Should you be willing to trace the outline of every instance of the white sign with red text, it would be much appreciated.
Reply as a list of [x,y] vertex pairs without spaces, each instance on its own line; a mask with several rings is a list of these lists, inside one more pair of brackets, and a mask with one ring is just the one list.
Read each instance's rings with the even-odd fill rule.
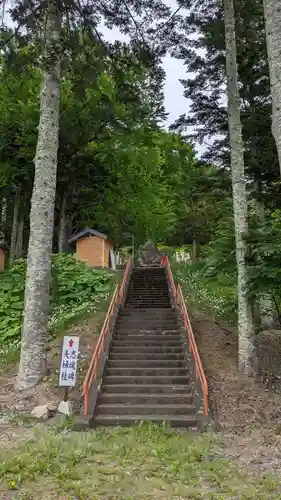
[[65,336],[63,342],[61,361],[59,380],[59,386],[66,387],[74,387],[76,383],[76,377],[77,367],[79,348],[79,337],[75,336]]

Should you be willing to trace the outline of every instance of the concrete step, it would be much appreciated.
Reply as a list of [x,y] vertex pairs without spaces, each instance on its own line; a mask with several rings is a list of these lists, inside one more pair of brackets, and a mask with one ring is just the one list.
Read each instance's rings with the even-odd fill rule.
[[182,344],[180,343],[173,344],[169,343],[168,344],[158,343],[151,344],[147,343],[143,345],[139,343],[127,344],[129,343],[118,341],[113,341],[111,346],[110,353],[113,354],[125,353],[123,354],[145,353],[150,354],[157,353],[162,354],[160,353],[171,354],[182,353]]
[[137,300],[141,300],[144,302],[149,302],[154,301],[152,302],[156,302],[159,304],[154,308],[162,308],[162,304],[161,306],[162,301],[165,301],[170,302],[170,297],[169,299],[168,293],[163,293],[151,292],[151,293],[146,295],[146,294],[140,291],[139,293],[135,293],[129,292],[127,298],[127,303],[128,301]]
[[116,332],[113,337],[113,340],[119,340],[122,342],[140,342],[149,341],[149,342],[153,341],[157,344],[162,342],[162,340],[170,340],[172,343],[175,340],[179,342],[182,342],[181,336],[177,333],[172,334],[165,333],[161,334],[147,333],[139,332],[141,333],[135,333],[127,332],[121,333]]
[[157,377],[166,376],[187,376],[187,368],[159,367],[128,367],[124,366],[119,368],[120,367],[113,367],[109,364],[106,370],[106,375],[111,376],[115,375],[118,376],[126,376],[124,377],[130,376],[134,377],[139,376],[145,377],[146,376],[153,376]]
[[167,280],[167,278],[166,274],[160,274],[162,273],[157,274],[157,273],[149,275],[147,274],[136,274],[132,273],[131,276],[131,282],[141,282],[160,281]]
[[179,335],[180,333],[180,329],[178,328],[169,329],[157,328],[144,328],[140,327],[136,328],[126,328],[116,327],[115,332],[115,333],[122,334],[127,334],[129,333],[133,335],[136,334],[145,334],[160,335],[166,334],[175,335],[175,334]]
[[[155,312],[159,312],[164,311],[166,314],[167,310],[165,309],[162,308],[164,307],[156,307],[155,310]],[[128,311],[126,307],[126,306],[120,309],[120,313],[126,313]],[[173,307],[171,307],[171,312],[175,312],[177,310]],[[142,309],[141,309],[138,311],[142,314],[144,314],[145,311]],[[150,307],[147,312],[151,313],[151,311]]]
[[138,324],[140,325],[133,325],[133,327],[127,325],[123,327],[122,325],[118,325],[115,330],[116,333],[121,334],[127,334],[129,333],[133,335],[140,335],[138,334],[146,335],[144,334],[151,335],[161,336],[166,335],[180,335],[180,330],[177,324],[171,327],[164,327],[160,326],[154,327],[153,326]]
[[157,278],[146,280],[132,280],[129,285],[129,289],[144,289],[149,291],[154,288],[157,289],[167,289],[168,287],[167,281],[165,277],[157,277]]
[[131,299],[129,298],[126,303],[126,307],[129,308],[135,307],[134,308],[138,309],[141,307],[145,308],[145,309],[149,308],[153,309],[160,306],[163,308],[170,309],[171,305],[170,301],[165,301],[167,300],[160,299],[156,301],[155,299],[147,300],[148,301],[141,299]]
[[150,297],[154,294],[161,296],[164,296],[168,297],[169,295],[169,289],[167,285],[161,286],[163,285],[152,286],[154,285],[148,285],[147,287],[145,286],[129,286],[128,290],[128,294],[131,295],[141,295],[145,297]]
[[[149,300],[154,298],[163,300],[161,299],[169,300],[169,296],[168,291],[153,291],[152,289],[150,293],[146,293],[145,291],[139,290],[141,291],[136,291],[128,290],[128,299],[138,298],[142,298],[144,300]],[[161,308],[161,305],[157,307]]]
[[118,324],[115,331],[119,333],[127,333],[131,332],[133,334],[134,330],[138,335],[140,333],[150,335],[154,334],[155,335],[162,336],[165,331],[165,335],[172,331],[171,335],[179,334],[179,329],[178,325],[167,325],[169,326],[161,325],[151,325],[143,323],[123,325],[124,324]]
[[197,420],[196,416],[180,415],[158,415],[160,416],[140,414],[142,415],[106,415],[102,414],[100,415],[97,413],[94,418],[93,423],[94,426],[113,426],[111,427],[120,426],[130,426],[135,424],[141,421],[148,422],[159,423],[167,422],[171,427],[182,428],[189,428],[193,430],[197,430]]
[[117,346],[111,347],[110,352],[110,356],[116,356],[118,357],[122,355],[130,356],[132,358],[136,356],[137,354],[144,355],[146,360],[146,356],[154,358],[154,355],[164,356],[168,356],[175,355],[182,356],[182,347],[180,343],[176,346],[164,346],[160,344],[155,346],[145,346],[136,344],[138,345],[132,346],[127,346],[125,349],[124,346]]
[[102,394],[109,393],[111,394],[116,393],[124,393],[129,394],[134,393],[135,395],[142,394],[147,394],[146,395],[152,394],[154,398],[159,394],[171,395],[172,396],[181,394],[193,397],[191,396],[191,387],[186,384],[158,384],[154,383],[132,384],[115,384],[114,383],[107,384],[105,380],[102,386]]
[[[136,291],[128,290],[128,299],[138,298],[142,298],[144,300],[150,300],[154,298],[157,299],[162,299],[169,300],[169,296],[168,291],[153,291],[153,290],[149,293],[144,292],[146,291],[139,290],[141,291]],[[157,307],[161,308],[161,305]]]
[[98,397],[98,405],[109,404],[126,404],[124,405],[132,404],[136,405],[153,404],[160,405],[169,404],[167,405],[175,404],[179,404],[187,406],[192,405],[193,397],[191,393],[187,394],[181,393],[176,394],[162,393],[158,394],[152,393],[143,393],[107,392],[103,392]]
[[136,325],[136,324],[141,326],[154,325],[158,326],[159,325],[163,325],[166,330],[168,330],[170,326],[179,328],[178,322],[177,322],[176,318],[168,318],[148,316],[146,315],[142,317],[139,315],[135,316],[135,318],[132,314],[132,316],[123,316],[119,318],[117,322],[118,326],[123,325],[125,326]]
[[127,333],[119,334],[121,333],[116,333],[113,338],[113,339],[118,341],[118,340],[122,341],[135,342],[142,341],[140,342],[149,341],[162,342],[162,340],[169,341],[176,341],[180,342],[181,338],[179,334],[174,334],[172,335],[163,333],[162,335],[158,334],[158,335],[146,333],[133,334]]
[[152,292],[159,293],[161,294],[164,293],[168,294],[169,288],[166,282],[159,283],[155,282],[154,283],[146,284],[133,284],[129,285],[128,290],[129,293],[139,293],[137,292],[148,294],[146,295],[151,295]]
[[159,304],[149,302],[149,303],[140,302],[136,303],[130,302],[127,303],[127,307],[131,309],[137,308],[138,310],[141,306],[142,307],[146,309],[149,307],[154,308],[156,304],[157,305],[160,305],[160,303],[162,307],[167,307],[165,308],[170,309],[171,304],[167,302],[168,303],[165,303],[162,301],[158,303]]
[[133,359],[128,360],[122,359],[115,360],[110,357],[108,363],[111,368],[121,368],[125,367],[126,368],[130,367],[134,368],[135,367],[139,368],[143,367],[147,368],[152,367],[158,368],[159,367],[164,367],[185,368],[185,362],[183,358],[180,360],[175,359],[170,360],[164,359],[160,360],[150,359],[152,360],[146,359],[147,360]]
[[143,361],[156,362],[161,361],[169,363],[171,361],[181,361],[185,364],[185,359],[181,351],[177,353],[168,353],[162,352],[158,353],[150,353],[152,352],[147,353],[145,349],[145,351],[140,353],[135,351],[135,352],[126,353],[120,352],[114,352],[110,351],[109,360],[124,361],[128,361],[134,360],[134,362]]
[[164,348],[168,349],[168,353],[173,351],[169,348],[177,347],[182,349],[182,342],[177,340],[169,341],[165,341],[165,339],[161,339],[161,342],[153,340],[151,341],[147,340],[129,341],[117,340],[113,339],[112,344],[113,350],[116,347],[122,348],[122,352],[132,352],[128,349],[132,347],[134,351],[139,351],[139,348],[143,347],[148,348],[155,350],[159,353]]
[[175,311],[172,310],[172,308],[165,309],[161,308],[161,309],[157,308],[143,309],[140,308],[133,311],[127,308],[125,309],[119,313],[119,318],[126,318],[137,317],[141,319],[145,318],[170,319],[176,319],[176,315]]
[[151,297],[152,295],[169,297],[169,290],[168,286],[161,286],[157,285],[159,286],[140,287],[142,286],[136,287],[137,286],[133,287],[131,285],[128,289],[128,294],[131,295],[140,295],[144,297]]
[[148,403],[144,405],[140,404],[111,404],[109,403],[101,404],[97,404],[96,411],[99,415],[104,414],[118,415],[122,414],[131,415],[138,415],[142,414],[159,416],[160,415],[195,415],[196,411],[195,407],[193,405],[179,404],[156,404]]
[[[129,291],[127,301],[132,300],[140,300],[140,299],[145,302],[151,301],[166,301],[170,302],[170,299],[168,293],[164,293],[152,292],[149,294],[145,294],[145,293],[141,291],[137,293],[137,292],[132,293],[134,292]],[[161,303],[157,306],[154,307],[156,308],[162,308]]]
[[169,290],[168,285],[165,284],[161,285],[157,284],[159,285],[137,286],[129,286],[128,289],[128,293],[131,294],[140,294],[145,295],[150,297],[153,293],[157,294],[160,296],[164,295],[168,296],[169,294]]
[[167,376],[162,375],[158,376],[154,375],[151,376],[147,375],[135,375],[133,376],[128,374],[127,376],[121,375],[112,374],[104,376],[104,384],[107,385],[113,384],[116,385],[124,384],[128,385],[139,384],[146,384],[150,385],[152,384],[161,385],[159,384],[167,385],[174,384],[176,385],[181,384],[188,385],[190,381],[189,377],[186,374],[185,376],[181,375],[165,375]]
[[130,282],[130,284],[144,284],[144,285],[152,283],[167,283],[167,279],[165,275],[153,275],[149,276],[141,275],[136,275],[132,274]]
[[[129,316],[121,316],[117,318],[117,323],[120,324],[128,324],[143,323],[143,321],[146,325],[148,323],[165,324],[169,325],[172,324],[177,324],[177,317],[173,316],[165,318],[165,316],[159,316],[147,315],[147,314],[142,316],[139,314],[134,315],[134,311],[131,307],[132,314]],[[166,309],[169,310],[169,308]]]
[[150,334],[144,336],[140,335],[132,336],[133,337],[130,341],[129,336],[122,336],[121,338],[117,338],[113,337],[113,343],[117,342],[118,343],[122,343],[122,345],[132,345],[143,344],[148,346],[152,344],[157,346],[163,344],[167,345],[168,342],[172,346],[176,344],[182,345],[182,341],[180,336],[176,334],[170,335],[158,335],[154,336],[155,338]]
[[[145,310],[146,309],[149,307],[149,304],[142,304],[140,303],[136,304],[131,304],[129,303],[125,306],[129,309],[133,309],[132,310],[136,308],[137,309],[141,308],[142,306]],[[170,309],[171,305],[170,303],[165,304],[164,305],[162,301],[161,303],[161,307],[167,307],[165,308]],[[150,307],[153,308],[153,306]]]
[[161,304],[169,303],[171,308],[170,298],[168,296],[164,295],[157,295],[154,293],[148,296],[144,296],[144,294],[139,293],[141,294],[129,294],[127,298],[126,304],[129,302],[136,302],[136,303],[140,301],[146,304],[153,304],[153,308],[161,308],[165,307]]
[[142,290],[148,293],[149,295],[153,290],[157,291],[161,291],[165,290],[166,292],[169,288],[166,280],[162,279],[161,280],[157,279],[158,280],[150,280],[145,282],[137,281],[131,282],[129,285],[128,290]]
[[162,290],[157,289],[153,290],[151,288],[149,292],[139,289],[132,290],[134,289],[128,289],[128,296],[131,297],[142,297],[143,299],[147,299],[152,297],[163,298],[163,297],[167,299],[169,298],[169,291],[164,289]]
[[121,326],[122,328],[126,328],[128,329],[134,327],[134,328],[147,329],[163,329],[164,331],[178,329],[179,327],[178,323],[175,321],[166,321],[168,322],[163,321],[143,320],[144,321],[136,320],[126,320],[122,319],[124,320],[117,320],[116,325],[120,330]]

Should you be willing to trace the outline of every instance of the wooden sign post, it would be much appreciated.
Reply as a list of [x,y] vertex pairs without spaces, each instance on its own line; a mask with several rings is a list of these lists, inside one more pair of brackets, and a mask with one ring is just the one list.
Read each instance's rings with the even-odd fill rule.
[[59,386],[64,388],[64,396],[63,401],[60,402],[58,409],[59,412],[68,415],[72,413],[71,405],[69,401],[69,388],[76,386],[76,380],[77,368],[79,349],[79,337],[75,336],[65,336],[63,342],[61,360],[59,379]]

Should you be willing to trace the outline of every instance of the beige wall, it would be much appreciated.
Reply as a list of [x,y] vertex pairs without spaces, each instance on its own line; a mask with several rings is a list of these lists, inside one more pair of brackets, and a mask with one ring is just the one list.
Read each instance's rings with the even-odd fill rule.
[[80,260],[86,262],[91,266],[96,267],[109,267],[109,251],[112,247],[110,243],[103,239],[95,236],[88,236],[78,240],[76,244],[76,257]]

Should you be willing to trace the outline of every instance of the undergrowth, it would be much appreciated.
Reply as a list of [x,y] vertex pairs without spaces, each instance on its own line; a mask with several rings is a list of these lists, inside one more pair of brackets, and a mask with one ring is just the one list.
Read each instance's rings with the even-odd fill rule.
[[0,454],[0,489],[8,495],[13,493],[15,498],[37,499],[40,491],[40,497],[56,499],[61,498],[87,500],[168,500],[199,499],[206,498],[216,500],[228,498],[239,499],[251,499],[280,498],[276,493],[279,483],[272,475],[255,477],[242,473],[229,461],[225,459],[213,436],[174,431],[165,425],[161,426],[143,423],[128,429],[124,428],[107,429],[103,428],[82,433],[64,432],[53,430],[37,432],[33,440],[20,445],[16,449]]
[[193,265],[175,264],[173,266],[176,279],[181,286],[185,297],[191,306],[198,308],[212,314],[212,313],[217,317],[232,323],[236,323],[237,306],[236,287],[233,277],[225,273],[209,274],[208,269],[204,264]]
[[[77,317],[94,312],[100,302],[107,298],[115,283],[115,276],[107,271],[90,268],[87,264],[76,260],[72,255],[66,254],[53,255],[52,278],[52,285],[50,291],[50,297],[51,309],[49,317],[50,336],[65,327]],[[7,358],[11,361],[19,348],[23,306],[26,268],[26,259],[20,259],[13,268],[0,276],[0,339],[1,343],[0,358]]]

